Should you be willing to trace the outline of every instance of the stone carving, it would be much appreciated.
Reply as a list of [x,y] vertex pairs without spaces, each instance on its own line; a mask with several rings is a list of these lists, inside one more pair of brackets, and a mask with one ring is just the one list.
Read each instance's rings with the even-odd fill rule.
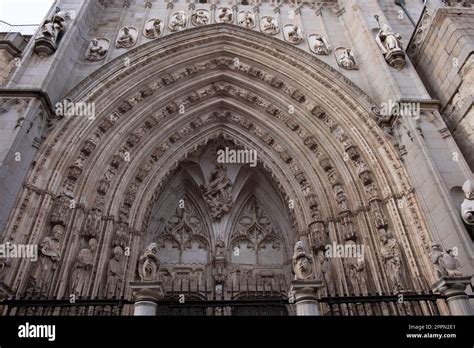
[[293,269],[295,276],[294,280],[310,280],[315,279],[315,276],[313,266],[313,258],[307,249],[304,241],[299,241],[295,243],[294,252],[292,260]]
[[460,267],[460,263],[454,254],[454,249],[449,249],[445,251],[443,247],[439,244],[436,243],[432,245],[431,259],[436,275],[440,278],[445,277],[462,276],[462,273],[458,271]]
[[180,11],[177,13],[175,13],[171,16],[169,24],[169,29],[174,32],[182,30],[186,28],[187,24],[187,16],[184,11]]
[[466,224],[470,225],[474,225],[474,182],[471,180],[467,180],[463,185],[462,189],[463,189],[465,195],[465,199],[461,205],[461,214],[463,219]]
[[222,8],[217,9],[216,20],[216,22],[223,23],[232,23],[233,21],[233,10],[227,7],[224,7]]
[[362,259],[358,259],[348,264],[349,272],[349,277],[352,287],[354,294],[357,295],[368,294],[367,283],[367,278],[365,268],[365,261]]
[[53,225],[60,224],[66,226],[70,213],[72,209],[71,199],[67,196],[61,195],[55,201],[51,218],[51,224]]
[[52,55],[56,50],[59,43],[62,37],[66,30],[66,18],[67,14],[61,11],[57,7],[56,13],[49,18],[45,20],[41,26],[39,35],[35,40],[35,52],[41,57]]
[[469,8],[471,8],[473,4],[472,1],[473,0],[443,0],[444,5],[447,7]]
[[379,231],[382,244],[380,252],[385,270],[388,278],[392,293],[397,293],[403,290],[404,288],[402,281],[402,267],[401,254],[399,246],[397,241],[394,237],[392,231],[382,229]]
[[327,245],[328,241],[328,236],[323,222],[322,221],[318,221],[310,224],[308,229],[309,231],[309,236],[311,239],[313,247],[317,250],[324,249],[325,245]]
[[143,33],[146,38],[151,39],[155,39],[162,35],[164,27],[164,25],[163,21],[157,18],[155,18],[148,21],[147,22],[145,26],[144,31]]
[[223,284],[227,277],[228,273],[227,266],[226,251],[226,247],[225,242],[220,238],[216,243],[215,250],[215,254],[213,262],[213,269],[212,273],[215,280],[217,284]]
[[308,40],[310,49],[313,53],[320,55],[328,55],[331,49],[331,47],[328,42],[326,38],[319,34],[312,34],[308,36]]
[[85,248],[80,251],[76,259],[71,276],[70,283],[70,293],[79,296],[83,294],[86,289],[87,283],[93,266],[94,258],[95,253],[97,248],[97,239],[91,238],[88,243],[88,248]]
[[254,13],[251,11],[243,11],[239,13],[238,18],[238,24],[249,29],[251,29],[255,28],[256,22]]
[[158,272],[160,267],[160,263],[158,257],[158,246],[156,243],[152,243],[146,247],[144,254],[140,257],[138,269],[139,274],[141,281],[154,281],[158,280]]
[[54,274],[61,256],[61,239],[64,231],[64,227],[60,225],[55,225],[52,230],[52,237],[48,236],[43,239],[40,245],[40,254],[38,260],[34,265],[34,268],[31,274],[31,278],[27,292],[29,296],[38,295],[47,296],[47,293],[51,285]]
[[105,296],[108,298],[118,298],[121,293],[123,285],[124,265],[123,254],[123,250],[120,246],[116,246],[113,251],[113,258],[109,262],[107,270],[107,279],[105,289]]
[[319,251],[317,256],[319,269],[318,276],[319,280],[323,280],[325,285],[327,294],[331,295],[335,294],[334,277],[331,265],[330,260],[325,256],[323,251]]
[[379,24],[380,29],[376,37],[376,41],[385,59],[389,65],[399,70],[401,70],[405,65],[405,53],[402,47],[402,42],[400,34],[393,32],[389,25],[385,24],[380,27],[378,16],[374,16]]
[[194,26],[202,26],[210,23],[210,15],[209,11],[205,10],[197,10],[191,17],[191,21]]
[[138,36],[138,32],[137,28],[129,26],[124,26],[119,32],[118,37],[116,43],[116,47],[119,48],[128,48],[133,47],[136,43]]
[[334,52],[338,65],[347,70],[356,70],[358,69],[358,65],[356,61],[353,53],[351,49],[343,47],[339,47],[334,50]]
[[299,26],[295,25],[285,25],[284,29],[285,39],[289,42],[293,44],[298,44],[302,42],[303,41],[303,37],[302,32]]
[[261,31],[266,34],[270,35],[274,35],[278,34],[280,30],[279,27],[277,19],[276,18],[270,16],[266,16],[261,19],[260,23]]
[[232,204],[232,185],[231,181],[228,177],[226,168],[221,164],[217,162],[215,171],[212,172],[209,184],[201,186],[202,191],[206,202],[210,210],[211,216],[214,221],[218,221],[221,217],[229,212]]
[[103,60],[106,56],[110,47],[110,40],[106,38],[92,38],[88,48],[85,56],[87,60],[94,62]]

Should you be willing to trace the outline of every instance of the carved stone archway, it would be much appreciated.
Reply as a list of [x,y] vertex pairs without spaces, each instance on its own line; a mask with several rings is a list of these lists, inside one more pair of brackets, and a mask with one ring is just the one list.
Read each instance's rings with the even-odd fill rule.
[[[59,224],[64,231],[60,239],[60,261],[55,262],[54,275],[45,296],[62,296],[71,292],[69,274],[76,268],[78,255],[95,238],[98,250],[92,256],[92,266],[79,295],[129,296],[131,291],[126,285],[135,278],[137,260],[144,242],[151,210],[161,191],[182,162],[197,149],[220,137],[230,140],[238,146],[257,150],[261,167],[270,175],[282,198],[291,208],[286,212],[291,225],[293,240],[306,239],[317,254],[328,242],[366,244],[366,264],[355,273],[349,263],[335,258],[324,276],[327,280],[329,292],[350,293],[355,291],[354,279],[365,279],[368,291],[386,292],[426,289],[434,280],[429,258],[431,238],[402,162],[387,136],[378,125],[372,102],[363,91],[325,63],[291,45],[257,32],[225,24],[217,24],[183,31],[140,46],[115,59],[93,73],[66,96],[71,102],[95,103],[96,117],[92,120],[75,117],[60,120],[44,142],[17,206],[17,214],[11,217],[6,238],[17,243],[40,243]],[[19,294],[35,288],[31,264],[23,261],[13,264],[7,281]],[[394,281],[393,272],[398,266],[402,275]]]

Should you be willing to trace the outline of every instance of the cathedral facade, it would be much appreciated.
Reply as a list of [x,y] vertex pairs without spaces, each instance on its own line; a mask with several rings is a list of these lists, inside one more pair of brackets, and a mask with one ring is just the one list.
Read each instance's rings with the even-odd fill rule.
[[[251,295],[288,302],[284,314],[354,314],[358,305],[333,310],[330,303],[334,299],[375,296],[414,297],[423,292],[433,296],[433,304],[410,303],[400,310],[396,305],[383,307],[363,306],[364,314],[472,314],[468,296],[474,267],[473,90],[474,6],[468,1],[329,0],[325,1],[131,0],[57,0],[43,22],[30,35],[13,31],[0,33],[0,240],[5,247],[0,269],[1,298],[49,300],[94,298],[104,300],[129,299],[132,303],[144,299],[167,303],[227,301],[243,301]],[[5,255],[22,246],[37,246],[37,259]],[[314,289],[315,308],[297,306],[302,291],[309,297]],[[237,314],[238,309],[223,308],[222,314]],[[132,305],[121,314],[133,314]]]

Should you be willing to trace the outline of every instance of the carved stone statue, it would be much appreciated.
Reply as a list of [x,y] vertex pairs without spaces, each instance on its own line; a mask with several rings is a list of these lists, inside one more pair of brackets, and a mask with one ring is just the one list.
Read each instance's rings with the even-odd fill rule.
[[315,279],[315,276],[313,266],[313,258],[307,249],[305,244],[302,240],[295,243],[294,252],[292,260],[293,270],[295,274],[295,280],[311,280]]
[[461,214],[463,219],[466,224],[474,226],[474,181],[468,180],[464,183],[462,188],[464,192],[465,198],[461,206]]
[[[335,49],[334,53],[336,54],[336,58],[339,65],[340,66],[345,69],[350,70],[357,70],[358,68],[354,55],[351,49],[347,48],[340,47],[336,49]],[[340,54],[339,56],[337,55]]]
[[226,168],[222,164],[218,163],[215,170],[211,175],[210,184],[201,186],[205,199],[205,200],[209,207],[211,212],[211,216],[214,221],[220,220],[221,217],[229,212],[232,204],[232,184],[230,179],[228,178]]
[[390,285],[391,289],[393,293],[397,293],[404,289],[402,281],[402,267],[401,254],[399,246],[397,241],[393,236],[392,232],[381,229],[380,231],[382,246],[380,251],[383,263]]
[[164,25],[162,20],[156,18],[148,21],[144,29],[144,36],[149,39],[155,39],[159,37],[162,34]]
[[348,266],[349,270],[349,277],[353,290],[354,294],[359,295],[366,294],[368,293],[367,284],[367,278],[365,268],[365,261],[362,259],[358,259],[353,262],[350,262]]
[[118,48],[129,48],[135,45],[137,38],[137,29],[133,27],[126,27],[128,26],[124,27],[120,30],[119,35],[117,39],[116,46]]
[[385,23],[380,29],[376,37],[376,41],[386,60],[388,64],[400,70],[405,66],[405,54],[402,47],[402,42],[400,34],[394,33],[390,27]]
[[92,38],[88,48],[86,52],[86,59],[90,61],[98,61],[103,60],[106,56],[110,46],[110,41],[106,38]]
[[78,255],[71,275],[70,288],[71,294],[78,296],[82,295],[87,286],[87,282],[89,278],[93,265],[94,257],[97,247],[97,239],[91,238],[88,244],[89,247],[81,250]]
[[177,31],[181,30],[185,28],[187,24],[187,17],[184,11],[179,11],[179,12],[172,15],[169,24],[169,29],[172,31]]
[[233,21],[233,13],[231,9],[226,7],[225,7],[221,9],[216,19],[217,22],[228,23],[232,23]]
[[37,262],[35,263],[33,271],[31,275],[30,284],[28,290],[28,295],[41,295],[46,296],[51,285],[55,270],[57,269],[61,254],[61,247],[60,249],[61,238],[64,231],[64,227],[60,225],[55,225],[52,230],[52,237],[48,236],[44,238],[40,245],[40,254]]
[[276,19],[270,16],[268,16],[261,19],[261,29],[265,34],[274,35],[278,33],[279,32],[279,28],[278,23]]
[[53,16],[45,20],[41,26],[40,32],[38,36],[35,40],[35,50],[37,54],[43,57],[53,54],[56,50],[59,43],[63,35],[66,30],[66,13],[58,10]]
[[202,26],[208,24],[210,20],[210,17],[208,11],[204,10],[198,10],[191,16],[191,20],[194,26]]
[[225,242],[221,239],[216,242],[215,251],[213,262],[213,269],[212,273],[215,280],[217,284],[223,284],[228,274],[227,264],[226,251],[226,246]]
[[321,55],[328,55],[330,50],[330,46],[325,38],[321,35],[317,34],[314,34],[309,36],[311,50],[316,54]]
[[319,251],[317,256],[319,272],[318,273],[318,278],[324,282],[327,294],[331,295],[335,294],[334,279],[333,273],[330,261],[325,255],[323,251]]
[[302,35],[301,30],[298,25],[289,25],[287,30],[286,38],[288,42],[295,44],[299,44],[303,39]]
[[239,25],[240,25],[249,29],[251,29],[255,27],[255,17],[253,12],[249,11],[244,11],[246,12],[240,12],[239,17]]
[[462,273],[458,271],[460,267],[460,263],[459,262],[454,254],[453,250],[451,249],[445,251],[443,247],[439,244],[433,244],[432,247],[431,260],[437,275],[439,278],[443,277],[462,276]]
[[105,294],[107,298],[118,298],[121,294],[123,283],[124,267],[123,252],[122,247],[118,246],[114,248],[113,254],[113,258],[109,262],[107,273],[107,280],[105,288]]
[[160,263],[158,257],[158,245],[155,243],[151,243],[145,250],[144,254],[140,257],[138,270],[140,275],[141,281],[154,281],[158,280],[158,274]]

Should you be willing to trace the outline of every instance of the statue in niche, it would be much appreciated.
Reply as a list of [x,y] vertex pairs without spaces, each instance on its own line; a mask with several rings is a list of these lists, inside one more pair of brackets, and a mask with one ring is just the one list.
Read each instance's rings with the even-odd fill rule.
[[64,227],[60,225],[55,225],[52,230],[52,237],[48,236],[44,238],[40,245],[40,254],[38,260],[35,264],[31,277],[28,293],[30,296],[35,295],[41,295],[46,296],[48,290],[51,285],[55,270],[58,268],[58,264],[61,256],[61,250],[60,245],[62,236],[64,231]]
[[313,258],[307,249],[304,241],[297,241],[294,247],[294,252],[292,260],[293,270],[295,274],[295,280],[310,280],[315,279],[314,271],[313,266]]
[[202,26],[208,24],[210,20],[210,17],[208,11],[204,10],[198,10],[191,16],[191,20],[194,26]]
[[325,256],[324,251],[319,251],[317,257],[319,269],[318,276],[318,278],[324,282],[326,289],[327,295],[331,295],[335,294],[335,290],[333,280],[334,279],[331,264],[329,259]]
[[261,19],[261,30],[266,34],[270,35],[274,35],[278,33],[279,31],[278,23],[276,19],[270,16],[267,16]]
[[390,66],[394,67],[400,71],[405,65],[405,54],[402,47],[403,45],[400,34],[394,33],[389,25],[385,24],[380,27],[379,17],[375,16],[376,19],[379,25],[380,30],[376,36],[376,41],[385,59]]
[[150,243],[145,250],[144,254],[140,257],[139,264],[139,269],[138,269],[141,281],[154,281],[158,280],[158,274],[160,263],[158,257],[158,251],[159,249],[157,243]]
[[220,8],[220,13],[219,13],[217,18],[217,22],[228,23],[232,23],[233,21],[233,13],[231,9],[226,7],[225,7],[221,9]]
[[294,44],[298,44],[302,42],[303,38],[301,31],[301,29],[296,25],[288,25],[290,26],[285,26],[288,28],[286,36],[287,41]]
[[232,204],[232,184],[230,179],[228,178],[226,169],[221,163],[217,163],[215,171],[212,172],[210,182],[208,185],[202,185],[201,188],[203,192],[205,200],[211,211],[211,216],[214,221],[218,221],[221,217],[229,212]]
[[401,254],[399,246],[397,241],[394,237],[392,232],[382,229],[379,231],[382,244],[380,252],[381,254],[382,260],[389,282],[391,289],[392,293],[398,293],[404,289],[402,281],[402,267]]
[[137,29],[133,27],[128,27],[126,26],[121,29],[116,43],[116,47],[119,48],[129,48],[135,45],[137,37]]
[[310,48],[315,54],[322,55],[328,55],[331,47],[330,46],[325,38],[321,35],[317,34],[313,34],[308,37],[310,41]]
[[338,65],[347,70],[357,70],[358,68],[354,55],[351,49],[342,47],[339,47],[334,50],[338,64]]
[[219,239],[216,243],[215,250],[215,254],[213,262],[213,269],[212,273],[215,280],[217,284],[223,284],[228,274],[227,266],[226,251],[226,246],[223,240]]
[[116,246],[113,251],[113,258],[109,262],[107,273],[107,279],[105,289],[105,296],[108,298],[118,298],[120,295],[122,290],[124,271],[123,249],[120,246]]
[[155,39],[159,37],[162,34],[164,25],[162,20],[156,18],[148,21],[144,29],[144,36],[149,39]]
[[465,198],[461,206],[461,214],[463,219],[465,223],[469,225],[474,226],[474,182],[468,179],[463,185],[462,189],[464,193]]
[[81,250],[78,255],[71,275],[70,286],[71,295],[72,294],[79,296],[86,290],[87,282],[89,278],[93,265],[94,260],[94,256],[97,248],[97,239],[91,238],[88,243],[88,247]]
[[433,244],[432,247],[431,260],[433,264],[436,274],[440,278],[445,277],[462,276],[462,272],[459,272],[460,264],[458,260],[454,254],[455,254],[454,250],[450,249],[445,251],[443,247],[439,244]]
[[44,57],[53,54],[56,50],[59,42],[64,34],[66,30],[66,13],[61,11],[57,7],[56,13],[51,17],[45,20],[41,26],[39,36],[35,40],[35,51],[42,57]]
[[251,29],[255,27],[255,17],[253,12],[251,11],[246,11],[244,12],[240,12],[239,17],[239,25],[240,25],[249,29]]
[[365,268],[365,261],[362,259],[358,259],[353,262],[349,262],[348,266],[349,270],[349,277],[352,287],[354,294],[357,295],[368,294],[367,283],[367,278]]
[[172,32],[181,30],[186,28],[187,22],[187,17],[184,11],[179,11],[179,12],[172,15],[169,23],[169,27]]
[[92,38],[88,48],[86,52],[86,59],[93,62],[103,60],[106,56],[108,52],[110,45],[110,41],[106,38]]

